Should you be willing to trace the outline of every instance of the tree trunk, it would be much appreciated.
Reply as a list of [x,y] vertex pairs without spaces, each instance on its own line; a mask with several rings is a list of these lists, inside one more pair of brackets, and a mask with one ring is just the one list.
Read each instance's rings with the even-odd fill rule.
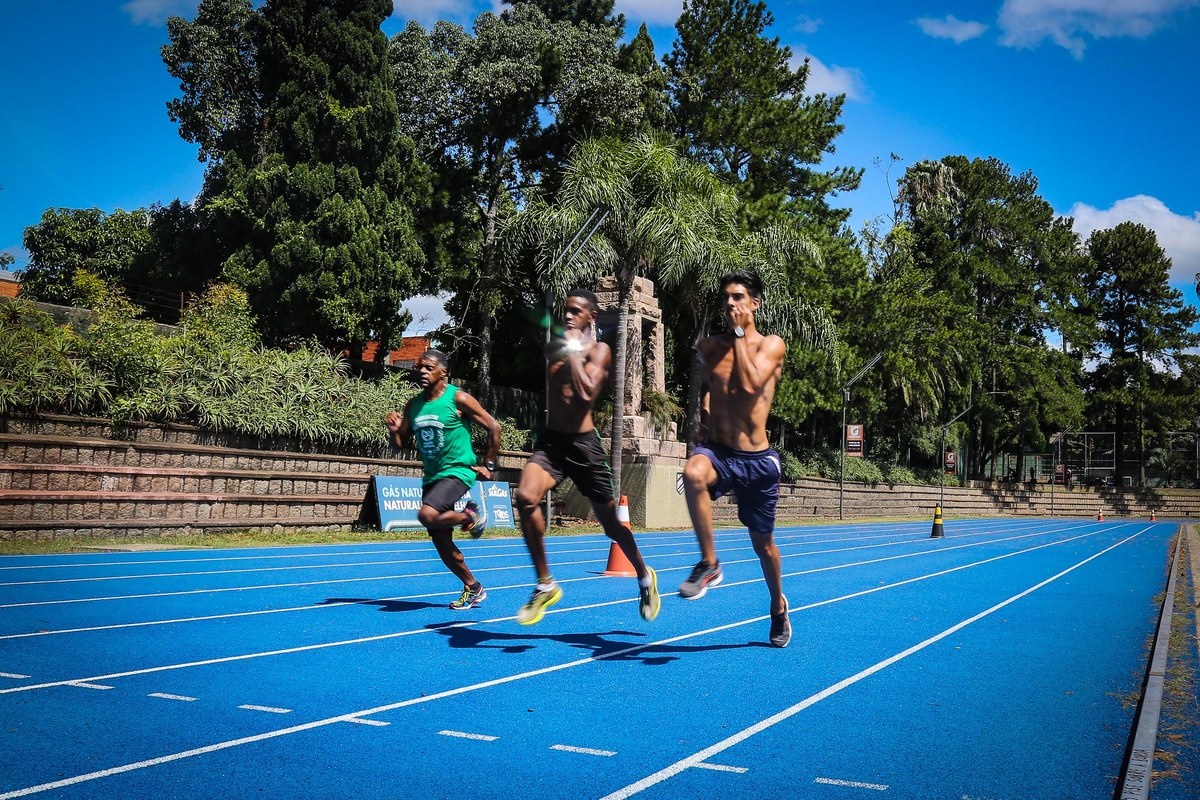
[[632,289],[632,277],[627,282],[622,275],[618,275],[619,303],[615,359],[614,394],[611,439],[612,472],[615,492],[619,501],[621,493],[623,434],[623,422],[625,415],[625,380],[628,343],[628,326],[630,297]]
[[476,399],[486,408],[491,408],[489,401],[491,373],[492,331],[492,315],[487,309],[485,305],[481,304],[479,315],[479,329],[480,345],[479,360],[475,392]]
[[[689,369],[689,379],[687,409],[686,440],[689,444],[695,441],[699,428],[701,417],[702,383],[702,372],[697,352],[693,352]],[[695,328],[696,332],[696,344],[707,338],[709,325],[707,315],[696,320]]]

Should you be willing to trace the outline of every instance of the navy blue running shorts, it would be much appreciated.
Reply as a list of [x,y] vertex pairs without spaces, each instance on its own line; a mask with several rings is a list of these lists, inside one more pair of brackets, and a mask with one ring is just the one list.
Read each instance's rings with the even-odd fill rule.
[[757,451],[742,451],[714,443],[701,443],[694,448],[691,456],[702,455],[709,459],[717,473],[717,482],[709,489],[713,500],[732,492],[737,502],[739,520],[754,534],[770,534],[774,531],[777,502],[782,469],[779,454],[772,449]]

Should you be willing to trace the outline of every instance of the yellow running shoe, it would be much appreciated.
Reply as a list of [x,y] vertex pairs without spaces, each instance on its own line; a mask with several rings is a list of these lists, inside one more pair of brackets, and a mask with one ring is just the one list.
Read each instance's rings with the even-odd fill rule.
[[532,625],[542,620],[547,609],[559,601],[564,593],[558,583],[553,581],[547,585],[540,584],[536,585],[528,602],[518,610],[516,617],[517,622],[522,625]]
[[640,595],[639,602],[639,610],[642,618],[648,621],[653,621],[657,616],[661,608],[661,599],[657,584],[657,575],[655,570],[647,566],[650,581],[649,586],[639,586]]

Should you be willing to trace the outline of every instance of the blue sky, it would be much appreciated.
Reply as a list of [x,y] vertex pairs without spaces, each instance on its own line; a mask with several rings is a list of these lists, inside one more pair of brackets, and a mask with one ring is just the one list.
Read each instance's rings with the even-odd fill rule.
[[[1042,195],[1060,214],[1072,216],[1081,234],[1131,219],[1154,229],[1174,264],[1171,283],[1196,305],[1194,277],[1200,270],[1200,99],[1200,0],[1028,0],[880,2],[833,0],[768,0],[776,21],[772,33],[812,65],[809,90],[846,94],[845,129],[827,163],[865,167],[862,189],[834,201],[853,210],[853,225],[890,211],[894,182],[908,163],[953,154],[1000,158],[1016,173],[1030,171],[1038,178]],[[25,261],[21,233],[49,207],[134,208],[196,196],[204,169],[166,116],[165,103],[179,92],[160,60],[167,14],[194,16],[196,0],[52,0],[0,3],[0,249],[15,254],[18,269]],[[496,7],[490,0],[395,0],[395,12],[383,27],[391,35],[412,18],[428,25],[440,18],[468,25],[478,12]],[[682,0],[616,0],[632,34],[645,20],[660,53],[669,51]],[[437,303],[417,304],[412,310],[435,324]],[[888,175],[871,164],[877,158],[885,169],[893,151],[903,159]]]

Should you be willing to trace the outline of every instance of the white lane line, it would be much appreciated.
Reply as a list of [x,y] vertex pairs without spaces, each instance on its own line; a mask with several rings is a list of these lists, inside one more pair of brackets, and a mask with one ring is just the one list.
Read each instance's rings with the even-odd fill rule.
[[[405,573],[399,574],[285,583],[230,587],[210,588],[124,595],[23,602],[0,604],[0,609],[73,604],[106,601],[216,594],[230,592],[235,592],[331,585],[440,576],[445,576],[444,569],[426,573]],[[528,565],[517,564],[512,566],[472,568],[474,573],[502,571],[528,570]],[[577,561],[558,562],[565,566],[602,563],[594,559]]]
[[[424,599],[448,595],[444,592],[426,594],[319,604],[182,618],[116,624],[0,635],[0,640],[24,638],[40,636],[108,630],[232,618],[267,614],[296,612],[360,604],[367,605],[383,602]],[[990,539],[983,542],[974,542],[888,557],[883,559],[851,562],[832,566],[786,573],[783,577],[793,577],[838,569],[843,569],[873,564],[885,560],[894,560],[924,556],[960,549],[977,547],[1009,541],[1045,535],[1046,531]],[[785,559],[902,545],[928,541],[928,535],[918,540],[907,539],[890,542],[783,555]],[[527,587],[527,583],[488,587],[493,590]],[[752,559],[725,561],[726,565],[732,564],[758,562],[756,558]],[[602,576],[571,579],[562,582],[576,582],[602,579]],[[658,568],[660,573],[681,569],[691,569],[690,565],[677,568]],[[722,584],[726,587],[740,585],[748,582]],[[1062,529],[1068,531],[1081,526],[1077,525]],[[130,599],[120,597],[92,599]],[[153,595],[140,595],[135,597],[148,597]],[[555,613],[571,609],[558,609]]]
[[624,800],[664,781],[784,721],[819,702],[932,645],[1050,584],[1105,554],[1141,535],[1150,528],[1145,529],[1115,543],[1027,589],[926,639],[826,688],[802,701],[735,734],[636,782],[605,796],[600,800]]
[[[642,643],[623,649],[495,679],[406,700],[240,738],[66,778],[0,794],[0,800],[22,797],[237,747],[286,736],[360,718],[418,705],[602,661],[616,659],[644,650],[764,621],[770,616],[766,615],[653,642]],[[1058,542],[1048,543],[895,583],[870,589],[792,609],[791,613],[867,595],[1031,552],[1100,533],[1095,531]],[[737,743],[731,738],[688,759],[672,774],[699,763]],[[788,710],[759,724],[764,729],[802,709]],[[1148,527],[1080,563],[1076,567],[1144,533]],[[830,695],[851,684],[847,680],[825,691]],[[746,738],[759,731],[748,729],[737,735]],[[822,698],[804,702],[810,705]],[[956,629],[951,629],[944,634],[949,636]]]
[[[120,566],[136,566],[165,564],[178,565],[196,563],[216,563],[246,561],[266,561],[284,559],[325,558],[361,555],[395,555],[404,553],[395,549],[367,550],[341,552],[281,554],[177,559],[151,559],[143,560],[129,559],[114,561],[10,565],[0,563],[0,570],[69,569]],[[428,546],[414,541],[413,554],[423,553]]]
[[886,785],[826,778],[819,777],[814,779],[814,783],[865,789],[880,791],[885,791],[890,788]]
[[[203,666],[381,641],[412,635],[428,634],[453,628],[512,621],[515,615],[484,620],[451,624],[440,628],[424,628],[345,640],[168,665],[74,679],[0,689],[0,695],[53,687],[83,680],[107,680],[159,672]],[[790,609],[793,613],[843,601],[933,578],[1046,548],[1101,534],[1106,531],[1094,530],[1089,532],[978,561],[821,601]],[[711,633],[768,620],[769,614],[692,634],[661,641],[656,644],[672,643],[706,633]],[[636,597],[550,610],[548,614],[567,613],[632,602]],[[761,582],[761,577],[740,582],[724,582],[720,588]],[[840,568],[835,566],[787,574],[785,577]],[[634,649],[641,649],[652,645],[644,644]],[[922,551],[919,555],[935,551]]]
[[380,720],[359,718],[352,718],[344,720],[346,722],[371,726],[376,726],[378,727],[387,726],[391,724],[390,722]]
[[273,707],[250,704],[238,705],[238,709],[250,710],[278,714],[285,714],[292,713],[291,709]]
[[0,678],[19,679],[27,679],[31,677],[30,675],[18,674],[16,673],[0,672]]
[[469,733],[450,730],[443,730],[438,732],[440,735],[466,739],[491,742],[497,741],[498,737],[489,735]]
[[198,699],[194,697],[163,693],[151,693],[147,696],[164,699],[187,702],[192,702]]
[[695,767],[704,769],[741,774],[748,772],[748,768],[737,767],[710,763],[702,762],[694,765]]
[[114,690],[114,686],[98,684],[86,681],[70,681],[65,683],[65,685],[81,688],[86,688],[96,690]]
[[618,754],[614,751],[572,746],[559,744],[554,744],[549,749],[574,753],[608,757],[616,756]]

